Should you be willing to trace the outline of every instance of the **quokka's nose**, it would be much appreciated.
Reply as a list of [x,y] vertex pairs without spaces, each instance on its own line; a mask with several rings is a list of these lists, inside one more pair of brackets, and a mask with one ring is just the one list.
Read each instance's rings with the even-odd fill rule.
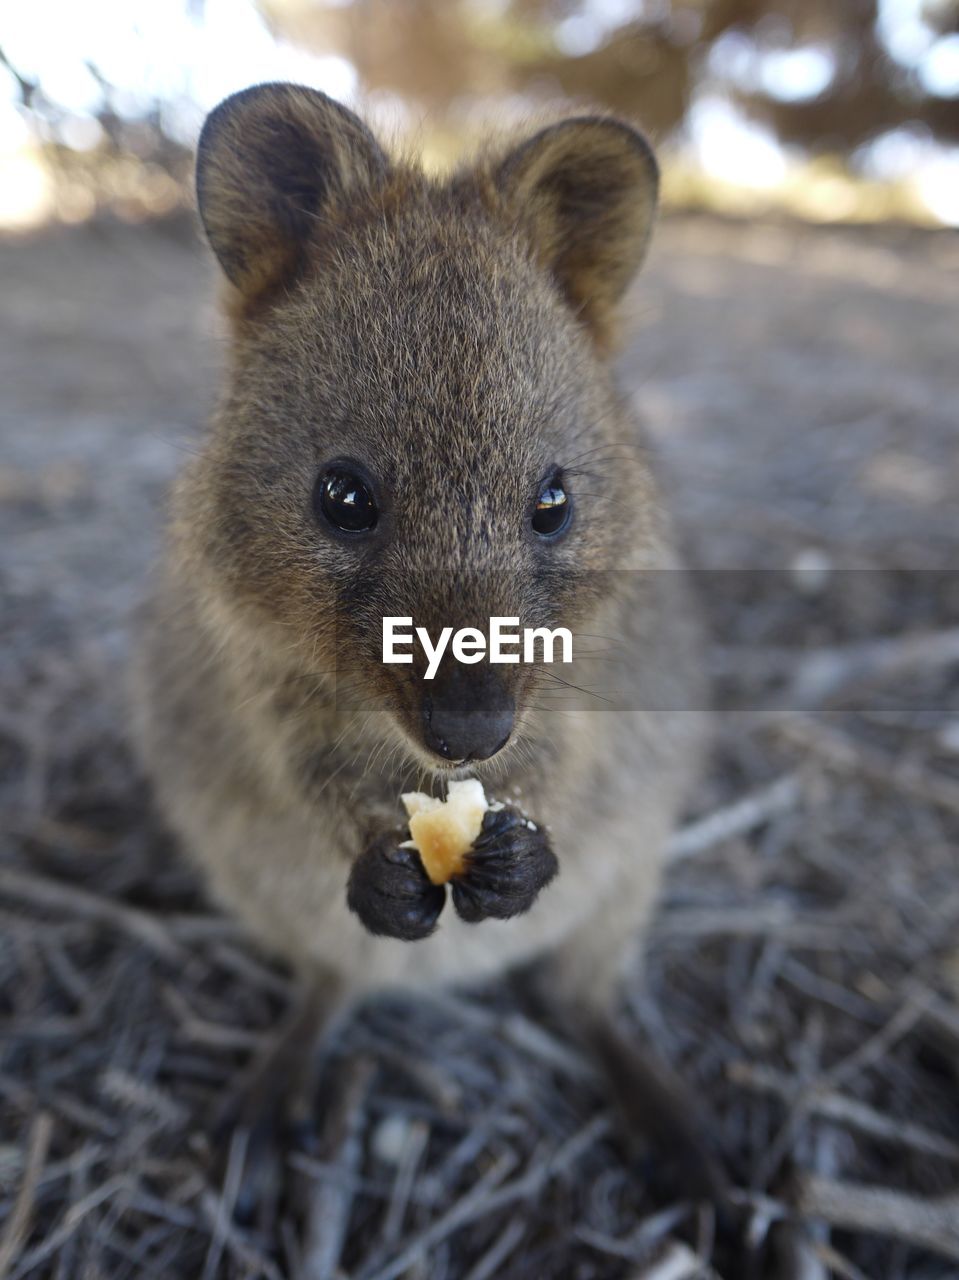
[[515,709],[514,698],[498,681],[477,673],[455,673],[440,682],[440,675],[424,693],[422,708],[425,740],[428,747],[445,758],[454,761],[483,760],[495,755],[508,741],[513,729]]

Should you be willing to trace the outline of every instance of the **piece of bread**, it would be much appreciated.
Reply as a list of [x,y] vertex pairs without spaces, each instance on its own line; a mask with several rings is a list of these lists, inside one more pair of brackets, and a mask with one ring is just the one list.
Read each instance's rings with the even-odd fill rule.
[[442,885],[464,871],[468,854],[481,831],[484,816],[488,809],[501,806],[488,803],[481,783],[476,778],[449,782],[447,797],[444,801],[420,792],[402,794],[401,799],[408,814],[411,839],[403,845],[418,850],[427,875],[433,884]]

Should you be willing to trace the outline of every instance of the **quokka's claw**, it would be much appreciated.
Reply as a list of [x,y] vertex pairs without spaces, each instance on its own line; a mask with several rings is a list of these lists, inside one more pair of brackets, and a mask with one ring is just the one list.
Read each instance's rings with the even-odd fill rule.
[[487,918],[506,919],[528,911],[543,888],[551,881],[558,871],[558,862],[544,832],[533,825],[516,809],[506,807],[486,812],[481,833],[468,857],[465,871],[450,882],[454,906],[461,919],[469,923],[477,923]]
[[398,847],[395,835],[387,835],[375,842],[354,862],[347,888],[347,905],[373,935],[416,941],[429,936],[434,930],[446,900],[446,887],[434,885],[429,879],[416,850]]

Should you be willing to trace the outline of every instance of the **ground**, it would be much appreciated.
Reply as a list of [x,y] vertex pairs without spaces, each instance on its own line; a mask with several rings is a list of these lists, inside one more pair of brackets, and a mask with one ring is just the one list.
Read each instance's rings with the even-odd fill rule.
[[339,1093],[318,1150],[290,1148],[283,1199],[250,1215],[236,1199],[246,1134],[212,1129],[213,1114],[283,1018],[290,982],[206,903],[155,814],[127,749],[122,689],[132,613],[143,593],[171,476],[197,439],[214,394],[218,347],[212,270],[185,221],[144,228],[97,224],[0,243],[0,949],[0,1276],[17,1277],[514,1277],[942,1277],[959,1275],[959,857],[959,585],[950,571],[959,548],[959,378],[955,236],[893,229],[858,231],[674,217],[661,227],[620,371],[652,429],[711,630],[719,725],[713,762],[671,851],[672,869],[644,968],[629,979],[624,1025],[692,1086],[727,1162],[734,1191],[724,1214],[669,1197],[646,1162],[630,1153],[575,1049],[542,1030],[503,989],[443,1001],[391,1000],[361,1011],[326,1045]]

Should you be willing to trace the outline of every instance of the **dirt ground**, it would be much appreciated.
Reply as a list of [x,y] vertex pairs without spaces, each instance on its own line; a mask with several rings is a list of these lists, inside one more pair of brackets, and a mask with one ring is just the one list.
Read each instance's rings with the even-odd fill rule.
[[959,242],[954,234],[826,229],[677,217],[664,221],[635,304],[636,329],[621,361],[623,378],[651,426],[710,623],[720,716],[716,756],[675,845],[663,909],[623,1013],[632,1032],[695,1088],[734,1186],[725,1212],[689,1203],[622,1144],[601,1093],[574,1049],[534,1024],[506,990],[429,1002],[392,999],[359,1012],[325,1049],[341,1083],[318,1144],[291,1145],[273,1208],[248,1214],[236,1194],[249,1136],[239,1127],[214,1136],[210,1118],[282,1019],[290,982],[206,905],[153,813],[124,741],[123,676],[132,617],[155,551],[169,480],[198,437],[213,400],[218,357],[212,269],[185,222],[150,228],[94,225],[0,243],[0,1277],[34,1277],[502,1277],[936,1278],[959,1275],[959,583],[952,571],[959,549]]

